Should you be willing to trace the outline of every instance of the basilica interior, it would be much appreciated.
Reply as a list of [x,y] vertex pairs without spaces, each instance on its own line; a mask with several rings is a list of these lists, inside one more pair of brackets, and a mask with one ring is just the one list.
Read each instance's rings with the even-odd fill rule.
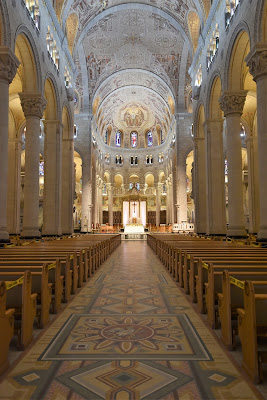
[[[262,366],[267,360],[267,350],[258,351],[257,361],[243,352],[252,346],[241,332],[247,303],[236,304],[231,339],[225,339],[222,305],[223,287],[214,285],[214,293],[210,294],[210,271],[217,259],[212,258],[217,250],[223,266],[234,265],[241,277],[228,276],[223,268],[214,273],[240,288],[267,304],[267,280],[264,276],[267,234],[267,0],[0,0],[0,332],[0,344],[0,399],[109,400],[157,400],[256,399],[267,398],[267,370]],[[35,309],[31,322],[25,323],[21,314],[28,289]],[[263,318],[259,324],[258,337],[266,337],[267,321]],[[22,305],[18,294],[8,297],[18,286],[22,292]],[[46,296],[51,296],[51,304],[44,305]],[[20,332],[18,342],[14,341],[14,332]],[[252,325],[258,329],[257,314]],[[239,338],[234,341],[238,326]],[[32,279],[32,289],[26,286]]]

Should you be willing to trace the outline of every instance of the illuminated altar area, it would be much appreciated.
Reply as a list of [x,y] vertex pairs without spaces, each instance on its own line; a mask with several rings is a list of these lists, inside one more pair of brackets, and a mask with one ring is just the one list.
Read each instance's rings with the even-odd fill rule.
[[138,239],[142,239],[145,232],[144,229],[146,227],[147,213],[147,202],[145,197],[140,192],[136,187],[134,187],[128,191],[126,195],[123,199],[123,220],[124,232],[125,238]]

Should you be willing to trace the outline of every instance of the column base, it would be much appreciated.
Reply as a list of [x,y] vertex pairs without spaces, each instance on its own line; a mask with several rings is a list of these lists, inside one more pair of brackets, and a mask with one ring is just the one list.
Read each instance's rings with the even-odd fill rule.
[[227,236],[229,237],[242,238],[247,237],[247,231],[243,228],[229,228],[227,231]]
[[264,228],[260,229],[257,235],[257,242],[267,242],[267,228]]
[[5,230],[0,230],[0,243],[9,243],[10,239],[9,241],[9,233]]
[[50,229],[43,229],[42,232],[42,236],[62,236],[62,231],[54,230],[53,232],[53,229],[49,230]]
[[20,235],[21,238],[40,238],[41,236],[41,232],[39,230],[33,229],[23,229]]

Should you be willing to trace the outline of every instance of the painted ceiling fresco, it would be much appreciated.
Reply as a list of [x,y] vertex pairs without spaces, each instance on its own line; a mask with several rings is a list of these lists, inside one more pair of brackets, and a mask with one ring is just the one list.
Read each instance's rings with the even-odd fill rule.
[[152,0],[135,2],[127,0],[67,0],[61,4],[60,20],[62,24],[66,23],[66,32],[69,42],[69,46],[75,61],[76,66],[75,89],[79,97],[79,104],[83,105],[83,97],[88,95],[89,99],[86,103],[91,107],[96,96],[103,111],[100,130],[103,130],[103,122],[122,129],[127,129],[131,126],[130,118],[125,117],[121,110],[125,110],[134,104],[138,105],[143,119],[136,128],[140,130],[159,123],[166,126],[166,108],[167,100],[170,96],[176,104],[182,105],[188,112],[190,100],[191,84],[188,70],[197,45],[200,27],[205,18],[209,1],[193,0]]

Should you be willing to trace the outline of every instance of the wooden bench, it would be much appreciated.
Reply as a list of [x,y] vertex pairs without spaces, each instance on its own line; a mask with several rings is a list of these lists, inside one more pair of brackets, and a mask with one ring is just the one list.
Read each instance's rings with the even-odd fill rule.
[[244,308],[237,308],[238,318],[238,333],[241,341],[242,347],[243,361],[242,365],[255,384],[262,381],[263,377],[262,372],[262,363],[267,362],[267,315],[266,311],[267,307],[267,284],[260,282],[259,284],[255,284],[251,281],[245,281],[244,294]]
[[[32,282],[32,292],[37,293],[37,324],[39,328],[43,328],[49,321],[49,315],[52,298],[52,283],[49,283],[48,278],[49,273],[48,264],[44,264],[41,269],[37,272],[31,272]],[[6,276],[14,274],[15,275],[21,274],[21,272],[4,272],[1,268],[0,275],[0,280],[7,280]]]
[[227,346],[229,350],[233,350],[236,346],[237,326],[237,308],[244,307],[244,295],[243,293],[245,280],[250,280],[254,283],[258,281],[267,281],[267,272],[259,272],[251,271],[253,272],[244,271],[236,272],[225,270],[224,269],[222,281],[222,292],[217,294],[218,298],[218,311],[221,328],[221,338],[223,343]]
[[239,264],[232,265],[232,260],[228,264],[222,265],[215,265],[212,263],[208,263],[208,281],[204,285],[204,303],[203,308],[207,310],[208,321],[210,325],[214,328],[218,327],[218,310],[217,306],[218,302],[218,293],[222,293],[222,284],[223,272],[227,269],[230,273],[241,272],[267,272],[267,262],[257,263],[250,262],[244,263],[240,262]]
[[37,311],[37,293],[32,291],[32,275],[30,271],[25,271],[22,275],[21,272],[0,272],[0,279],[5,281],[6,287],[6,307],[13,309],[14,311],[13,315],[14,319],[14,332],[17,337],[17,347],[20,349],[24,349],[29,345],[32,340],[33,334],[33,326]]
[[8,355],[9,345],[14,333],[14,318],[15,308],[8,308],[6,300],[7,294],[6,285],[4,281],[0,281],[0,327],[1,325],[0,334],[0,374],[4,372],[8,366]]

